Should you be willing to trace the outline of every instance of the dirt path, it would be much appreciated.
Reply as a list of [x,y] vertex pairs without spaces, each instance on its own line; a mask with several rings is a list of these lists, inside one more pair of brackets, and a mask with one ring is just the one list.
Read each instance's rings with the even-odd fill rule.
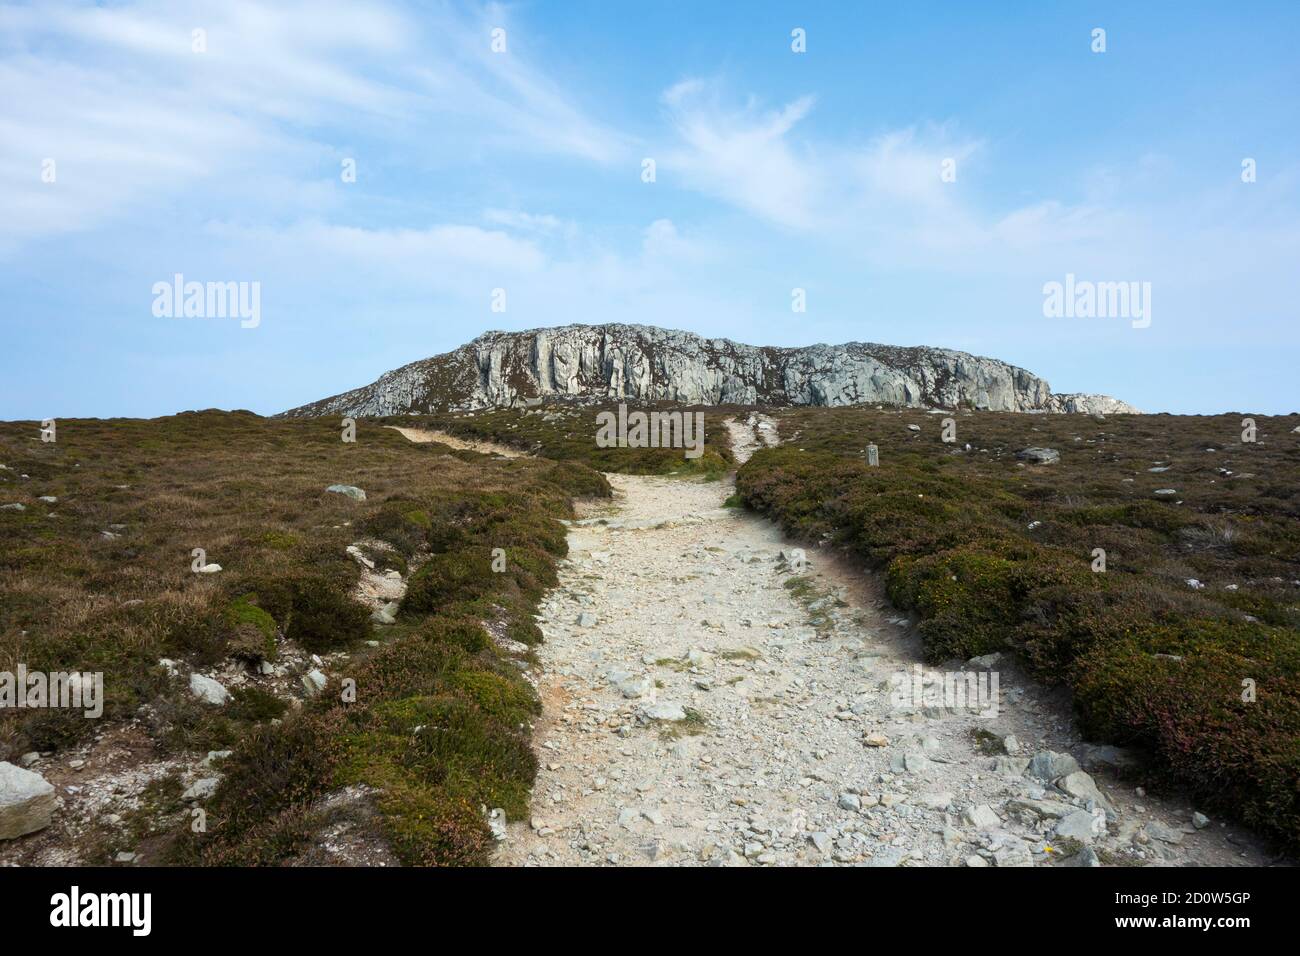
[[[874,592],[872,579],[810,549],[806,566],[771,523],[724,505],[733,484],[610,474],[616,499],[572,524],[560,585],[542,604],[540,623],[545,635],[534,677],[545,705],[535,735],[541,766],[534,792],[532,820],[504,826],[498,860],[501,865],[1041,865],[1149,862],[1179,865],[1263,863],[1267,860],[1247,835],[1214,821],[1192,820],[1193,807],[1152,799],[1117,783],[1105,768],[1126,756],[1105,748],[1088,748],[1073,737],[1067,710],[1001,660],[952,666],[1000,678],[996,717],[925,700],[895,700],[891,675],[914,676],[921,657],[911,626]],[[776,442],[775,429],[754,418],[731,427],[737,457],[743,461],[763,442]]]
[[391,426],[383,426],[393,429],[410,441],[417,443],[437,442],[459,450],[470,450],[487,454],[495,454],[510,458],[523,457],[523,453],[507,446],[483,440],[471,440],[463,439],[442,431]]

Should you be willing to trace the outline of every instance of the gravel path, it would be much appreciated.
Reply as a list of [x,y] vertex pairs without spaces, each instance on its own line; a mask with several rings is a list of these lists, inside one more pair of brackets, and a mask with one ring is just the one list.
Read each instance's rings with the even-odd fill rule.
[[[1192,816],[1192,807],[1160,802],[1116,783],[1104,769],[1128,756],[1106,748],[1088,748],[1073,738],[1067,709],[999,659],[950,666],[999,678],[998,714],[981,716],[969,708],[893,699],[892,674],[914,675],[921,656],[909,624],[874,592],[871,577],[843,568],[829,555],[810,550],[805,566],[771,523],[724,504],[733,484],[609,474],[617,498],[572,524],[560,586],[543,602],[537,682],[545,707],[535,733],[540,761],[531,819],[499,828],[501,865],[1076,865],[1125,861],[1178,865],[1263,863],[1265,858],[1244,833]],[[776,430],[755,418],[731,426],[738,459],[744,459]]]

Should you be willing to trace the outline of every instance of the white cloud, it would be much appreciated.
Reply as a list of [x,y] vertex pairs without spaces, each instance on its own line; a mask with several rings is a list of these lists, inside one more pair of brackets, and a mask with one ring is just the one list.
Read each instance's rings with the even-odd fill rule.
[[545,236],[563,236],[571,238],[577,235],[577,225],[572,221],[549,214],[532,214],[517,210],[489,209],[484,212],[484,220],[518,231]]
[[311,263],[325,282],[343,273],[358,278],[381,276],[400,280],[415,289],[481,287],[483,278],[517,276],[542,270],[547,259],[533,242],[516,238],[504,232],[459,224],[440,224],[421,229],[371,229],[306,220],[285,229],[266,227],[250,228],[224,223],[209,223],[210,235],[262,253],[249,258],[278,261],[281,268],[287,263]]
[[[332,129],[345,128],[350,137],[455,157],[479,145],[521,153],[558,153],[589,162],[611,162],[625,146],[622,138],[588,116],[516,49],[503,57],[489,53],[486,22],[441,8],[423,12],[419,22],[385,3],[288,2],[266,3],[241,0],[194,9],[145,0],[109,8],[56,3],[0,9],[0,137],[7,145],[0,163],[0,208],[7,209],[6,240],[12,246],[31,238],[93,228],[126,213],[219,193],[226,208],[264,212],[265,182],[283,181],[277,204],[290,207],[302,197],[293,184],[306,184],[338,158],[327,140]],[[206,53],[191,51],[191,30],[206,30]],[[42,160],[56,160],[57,182],[41,182]]]
[[786,136],[811,109],[815,99],[804,96],[775,111],[761,112],[752,105],[739,111],[729,111],[720,104],[716,88],[699,80],[685,80],[668,89],[663,96],[670,121],[683,144],[664,157],[662,166],[680,176],[688,186],[720,197],[760,217],[785,226],[807,228],[814,224],[817,182],[815,168],[807,157],[795,154]]

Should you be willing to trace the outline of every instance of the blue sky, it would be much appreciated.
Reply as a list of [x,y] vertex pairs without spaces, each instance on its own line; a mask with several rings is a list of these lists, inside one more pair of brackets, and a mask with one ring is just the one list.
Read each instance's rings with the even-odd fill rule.
[[[1026,366],[1060,390],[1111,393],[1150,411],[1283,413],[1296,410],[1300,267],[1300,5],[1197,3],[527,3],[496,4],[172,2],[0,5],[0,418],[150,416],[212,406],[271,413],[372,381],[384,370],[452,348],[487,330],[605,321],[645,322],[758,344],[864,341],[959,348]],[[1083,280],[1151,282],[1151,327],[1136,330],[1127,319],[1045,318],[1042,286],[1070,273]],[[152,287],[179,272],[192,281],[261,283],[261,324],[250,329],[229,318],[156,318]],[[806,289],[807,312],[791,312],[791,289]],[[806,30],[807,52],[791,51],[792,29]],[[1242,183],[1242,159],[1256,160],[1256,182]],[[506,312],[490,311],[495,288],[506,289]],[[1096,27],[1106,29],[1106,52],[1091,51]],[[643,159],[656,161],[656,182],[642,182]],[[193,29],[205,30],[206,51],[193,51]],[[496,28],[505,30],[505,53],[490,48]],[[346,159],[356,161],[355,183],[340,176]],[[955,161],[955,182],[939,175],[945,159]]]

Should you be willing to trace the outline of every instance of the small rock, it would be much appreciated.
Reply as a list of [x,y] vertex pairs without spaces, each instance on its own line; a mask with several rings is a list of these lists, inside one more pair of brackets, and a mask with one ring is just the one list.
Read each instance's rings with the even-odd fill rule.
[[197,698],[205,703],[216,705],[224,705],[231,698],[228,690],[216,680],[197,673],[191,673],[189,687],[192,694]]
[[1060,779],[1056,784],[1060,789],[1071,796],[1086,801],[1092,801],[1097,805],[1105,809],[1113,811],[1113,807],[1109,800],[1102,794],[1091,776],[1084,771],[1075,771]]
[[208,768],[212,767],[213,763],[232,756],[232,750],[220,750],[218,751],[210,751],[200,763],[200,767],[204,768]]
[[661,702],[644,707],[642,712],[648,719],[653,720],[676,722],[685,720],[687,716],[684,709],[680,704],[668,702]]
[[1066,865],[1074,867],[1100,867],[1102,864],[1095,850],[1089,846],[1084,846],[1078,853],[1071,857],[1066,861]]
[[861,809],[861,800],[859,796],[852,793],[845,792],[840,794],[837,801],[840,808],[851,811],[857,811]]
[[629,677],[619,682],[616,686],[623,697],[629,699],[637,699],[650,695],[655,689],[653,680],[647,675]]
[[967,808],[962,815],[968,824],[978,830],[991,830],[997,828],[1001,822],[996,813],[987,805],[978,805]]
[[1064,839],[1072,839],[1086,843],[1105,833],[1106,826],[1104,813],[1099,812],[1095,813],[1084,810],[1076,810],[1057,821],[1055,828],[1056,835]]
[[1209,826],[1211,821],[1206,815],[1198,811],[1193,813],[1191,819],[1193,826],[1198,830],[1203,829]]
[[944,810],[951,806],[953,799],[953,793],[945,791],[938,792],[927,792],[919,794],[916,799],[918,804],[928,809],[937,810]]
[[333,484],[324,489],[328,492],[340,494],[357,501],[366,501],[366,495],[365,491],[355,486],[339,484]]
[[1028,774],[1049,783],[1058,778],[1075,772],[1080,769],[1076,760],[1071,755],[1048,751],[1042,751],[1032,756],[1027,770]]
[[306,693],[310,696],[315,696],[323,690],[327,682],[326,676],[318,669],[314,668],[302,676],[301,682]]
[[1019,842],[999,848],[994,851],[994,862],[999,867],[1028,867],[1033,866],[1033,860],[1027,847]]
[[1052,464],[1060,461],[1060,453],[1055,449],[1039,447],[1029,447],[1016,452],[1016,459],[1034,464]]
[[1178,844],[1182,842],[1184,834],[1180,831],[1165,825],[1157,821],[1148,822],[1144,829],[1148,836],[1156,840],[1169,844]]
[[701,668],[713,667],[714,659],[712,655],[707,652],[696,648],[687,651],[686,660],[692,667]]
[[901,848],[891,847],[876,849],[872,855],[861,863],[861,867],[876,868],[891,868],[901,866],[905,856],[905,850]]
[[220,777],[209,777],[200,779],[190,786],[182,795],[183,800],[206,800],[212,796],[220,782]]

